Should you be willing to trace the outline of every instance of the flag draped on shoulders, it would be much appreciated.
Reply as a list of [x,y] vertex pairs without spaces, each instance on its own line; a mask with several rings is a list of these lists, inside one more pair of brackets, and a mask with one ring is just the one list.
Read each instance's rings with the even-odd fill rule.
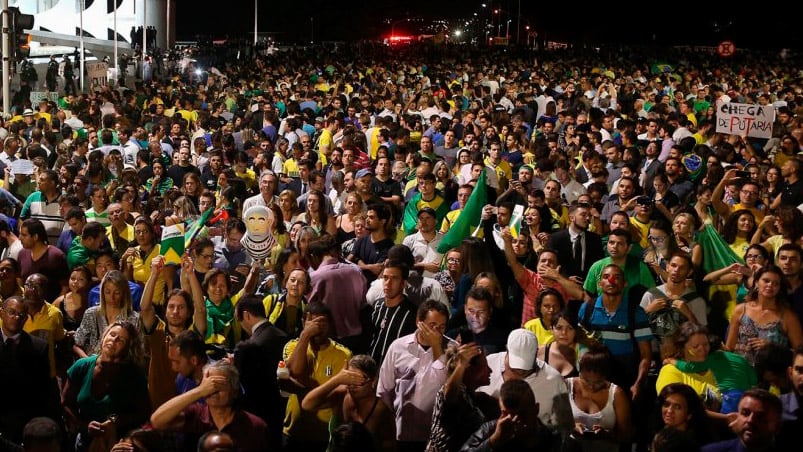
[[473,234],[473,231],[480,225],[481,221],[482,209],[487,202],[487,192],[485,185],[486,172],[482,171],[474,189],[460,214],[443,238],[440,243],[437,251],[440,253],[445,253],[449,250],[460,245],[463,239]]
[[415,233],[417,229],[418,213],[421,209],[428,207],[436,211],[436,230],[439,230],[442,222],[448,212],[450,207],[444,198],[437,193],[431,201],[426,201],[422,199],[421,193],[417,193],[408,203],[405,208],[403,219],[403,231],[408,235]]

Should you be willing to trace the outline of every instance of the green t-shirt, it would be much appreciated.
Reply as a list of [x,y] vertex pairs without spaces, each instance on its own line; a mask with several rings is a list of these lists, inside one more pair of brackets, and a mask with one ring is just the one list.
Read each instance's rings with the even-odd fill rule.
[[709,354],[705,361],[701,362],[696,362],[677,360],[675,365],[681,372],[688,373],[701,373],[711,370],[717,382],[717,385],[721,392],[733,390],[745,390],[749,389],[757,384],[757,376],[754,369],[743,356],[735,353],[718,350]]
[[[637,258],[627,255],[625,266],[621,267],[624,273],[626,284],[626,290],[637,285],[642,285],[646,290],[655,287],[655,281],[648,267]],[[598,293],[598,284],[603,269],[608,265],[613,263],[611,257],[606,257],[594,263],[589,270],[583,288],[595,298]]]

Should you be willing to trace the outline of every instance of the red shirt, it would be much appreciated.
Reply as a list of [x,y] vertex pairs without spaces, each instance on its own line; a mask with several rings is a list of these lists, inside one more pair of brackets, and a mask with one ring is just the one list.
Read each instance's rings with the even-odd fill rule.
[[560,293],[564,300],[569,300],[569,295],[563,287],[555,281],[540,276],[537,272],[524,268],[520,276],[517,280],[523,291],[524,295],[521,326],[523,327],[526,322],[536,317],[540,317],[540,313],[536,313],[536,301],[542,289],[547,288],[552,288],[556,290]]
[[[267,424],[260,418],[244,410],[236,410],[232,421],[220,430],[230,435],[239,451],[246,452],[261,452],[279,449],[279,444],[269,448]],[[218,430],[211,416],[209,407],[205,404],[195,402],[183,411],[185,419],[184,429],[186,450],[195,450],[198,439],[205,433]]]

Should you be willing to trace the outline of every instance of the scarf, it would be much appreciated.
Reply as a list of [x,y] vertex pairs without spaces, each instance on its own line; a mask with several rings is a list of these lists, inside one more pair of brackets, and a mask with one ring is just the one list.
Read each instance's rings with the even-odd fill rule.
[[226,297],[219,305],[215,305],[210,299],[206,298],[207,322],[206,343],[219,344],[226,344],[234,318],[234,307],[229,297]]

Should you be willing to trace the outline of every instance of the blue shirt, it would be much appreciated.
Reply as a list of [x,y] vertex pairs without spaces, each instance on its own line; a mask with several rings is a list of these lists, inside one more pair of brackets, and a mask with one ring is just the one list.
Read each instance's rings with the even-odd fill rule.
[[[197,387],[198,385],[193,378],[185,377],[179,373],[176,378],[176,384],[177,394],[183,394]],[[202,402],[205,403],[205,399],[202,399]]]
[[[635,305],[635,325],[631,327],[628,323],[628,299],[623,299],[619,306],[612,316],[608,314],[602,303],[602,298],[600,295],[595,302],[590,320],[590,324],[585,326],[588,330],[595,333],[604,345],[606,345],[614,356],[618,356],[638,353],[638,349],[634,351],[631,336],[632,331],[637,342],[643,342],[652,340],[652,334],[646,313],[640,305]],[[585,314],[588,304],[584,302],[579,311],[578,316],[584,324]]]
[[[128,281],[128,282],[132,297],[133,310],[137,312],[141,311],[140,305],[142,294],[142,287],[135,283]],[[99,284],[90,289],[89,296],[89,307],[97,306],[100,302],[100,284]]]

